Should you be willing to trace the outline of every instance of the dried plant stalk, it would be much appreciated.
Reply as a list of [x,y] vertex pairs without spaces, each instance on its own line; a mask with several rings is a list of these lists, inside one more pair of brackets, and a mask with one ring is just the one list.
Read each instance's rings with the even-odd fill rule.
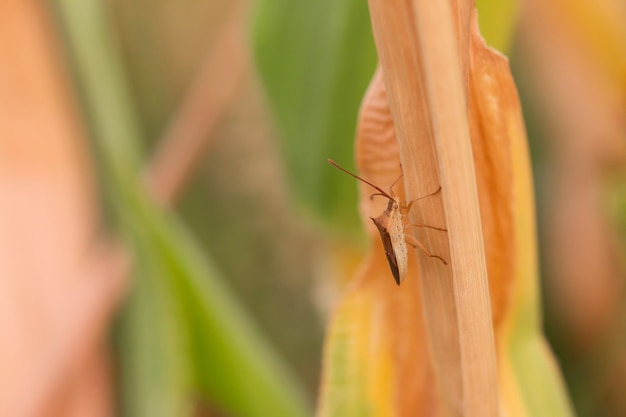
[[[448,234],[433,230],[422,230],[419,236],[428,249],[451,260],[456,268],[447,270],[438,260],[431,260],[419,252],[410,251],[407,277],[399,288],[393,283],[378,234],[369,218],[380,214],[385,207],[384,199],[371,199],[371,187],[360,184],[360,209],[372,246],[333,316],[325,347],[324,368],[318,416],[465,416],[504,415],[512,417],[549,416],[571,417],[572,413],[557,367],[541,333],[531,173],[521,109],[506,58],[486,46],[478,30],[475,11],[467,15],[462,7],[450,14],[456,26],[459,48],[450,47],[455,37],[448,32],[447,45],[453,53],[442,54],[430,44],[431,62],[427,65],[423,45],[428,39],[418,42],[412,4],[398,0],[390,4],[369,0],[382,64],[387,66],[387,95],[380,69],[374,77],[360,110],[355,157],[360,175],[385,189],[400,176],[402,161],[406,184],[398,183],[394,190],[403,202],[428,194],[439,185],[456,190],[460,179],[448,171],[451,157],[474,159],[461,168],[476,182],[465,185],[475,205],[477,192],[485,254],[470,245],[482,245],[479,230],[465,242],[459,233],[474,233],[466,226],[461,228],[451,214],[466,195],[430,197],[413,205],[416,222],[442,228],[457,223]],[[446,75],[457,85],[454,90],[431,80],[447,74],[443,70],[433,75],[433,62],[453,60],[456,53],[458,73]],[[471,152],[464,142],[462,152],[449,149],[456,139],[469,140],[465,129],[469,129]],[[495,373],[495,358],[491,325],[496,336],[498,382]],[[486,289],[483,255],[489,277],[489,298]],[[474,276],[464,269],[466,264],[473,265]],[[447,101],[454,97],[459,101],[454,106]],[[454,71],[453,61],[445,71]],[[442,126],[443,117],[452,126]],[[430,99],[434,93],[446,96]],[[438,39],[438,47],[446,46]]]
[[[374,32],[385,79],[389,102],[399,144],[407,202],[432,192],[439,184],[443,187],[441,196],[427,200],[414,209],[411,219],[414,223],[436,224],[448,228],[448,234],[419,230],[416,235],[431,251],[449,259],[449,267],[419,254],[419,271],[421,276],[422,298],[431,355],[447,415],[482,416],[496,416],[498,412],[497,376],[492,322],[484,248],[472,151],[468,125],[465,74],[467,69],[462,67],[468,60],[458,58],[470,54],[466,45],[458,45],[452,11],[448,2],[413,1],[399,0],[389,1],[369,0]],[[469,24],[459,24],[457,29],[461,34],[469,30]]]

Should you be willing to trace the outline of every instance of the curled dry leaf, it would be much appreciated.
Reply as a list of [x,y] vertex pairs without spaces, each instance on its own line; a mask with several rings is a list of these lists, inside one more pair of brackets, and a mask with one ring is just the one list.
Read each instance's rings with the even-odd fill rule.
[[[475,15],[472,26],[470,57],[471,65],[469,108],[469,117],[487,261],[498,363],[499,387],[503,413],[508,416],[573,415],[558,368],[542,334],[539,301],[537,256],[533,190],[527,142],[519,100],[506,58],[486,46],[479,32]],[[528,372],[532,367],[538,372]]]
[[[535,231],[531,175],[524,127],[518,98],[506,58],[486,47],[479,33],[474,15],[469,35],[468,120],[471,137],[489,280],[489,288],[497,353],[500,414],[509,416],[572,415],[559,374],[540,330]],[[318,417],[353,416],[425,416],[466,415],[460,396],[450,408],[440,401],[453,398],[462,382],[436,376],[428,346],[428,336],[424,323],[424,288],[419,281],[437,278],[419,275],[414,251],[410,253],[408,275],[399,288],[393,282],[377,232],[368,217],[379,215],[386,205],[385,199],[370,199],[371,188],[359,183],[361,216],[371,242],[371,251],[363,261],[333,316],[326,340],[322,383],[318,411]],[[384,188],[393,183],[401,173],[398,145],[380,69],[374,77],[361,108],[355,153],[360,176]],[[401,182],[394,189],[403,200],[405,193]],[[440,322],[440,326],[450,326],[456,318],[450,317],[451,322]],[[448,310],[441,317],[457,312]]]
[[[524,154],[512,154],[513,141],[525,140],[525,131],[515,86],[511,76],[506,58],[486,46],[479,33],[477,23],[473,20],[470,55],[471,73],[469,86],[468,115],[474,158],[481,216],[486,252],[493,320],[497,328],[510,304],[510,295],[513,282],[515,259],[515,211],[513,196],[513,158],[525,158]],[[532,201],[532,194],[525,197]],[[527,170],[529,161],[526,159]]]

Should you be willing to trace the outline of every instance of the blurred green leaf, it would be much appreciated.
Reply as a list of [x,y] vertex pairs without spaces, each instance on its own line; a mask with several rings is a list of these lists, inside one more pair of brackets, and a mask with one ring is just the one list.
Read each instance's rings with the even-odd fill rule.
[[149,251],[139,249],[135,251],[136,269],[134,287],[131,293],[132,302],[128,303],[122,315],[118,338],[118,349],[121,362],[122,390],[122,406],[123,414],[129,416],[147,416],[162,417],[190,415],[188,392],[193,388],[184,340],[182,320],[176,309],[175,301],[167,289],[167,281],[163,273],[152,260]]
[[505,54],[509,52],[516,25],[520,7],[520,0],[510,0],[506,1],[492,0],[476,0],[476,6],[478,10],[478,15],[480,30],[488,45]]
[[331,157],[353,171],[353,146],[358,108],[375,67],[376,54],[371,31],[367,2],[359,0],[320,0],[316,1],[260,0],[254,20],[253,41],[257,64],[281,131],[289,176],[293,186],[309,210],[323,218],[331,218],[342,232],[354,232],[362,229],[356,211],[356,186],[352,182],[338,180],[337,172],[327,164],[326,159]]
[[241,416],[307,416],[304,397],[293,379],[276,356],[262,340],[250,320],[238,306],[236,301],[223,284],[223,279],[209,259],[202,255],[184,228],[172,216],[163,216],[147,205],[145,215],[146,227],[151,233],[150,240],[155,247],[155,255],[161,257],[161,266],[171,279],[170,285],[173,292],[180,301],[182,315],[187,326],[185,333],[187,337],[198,386],[210,400],[234,415]]
[[223,279],[175,217],[153,204],[140,184],[139,130],[120,59],[112,40],[103,2],[96,0],[61,0],[57,3],[71,53],[75,61],[75,70],[82,87],[84,102],[99,152],[103,182],[118,227],[134,248],[136,263],[133,291],[122,320],[119,345],[122,358],[123,414],[129,416],[190,416],[195,414],[194,403],[202,399],[231,415],[246,417],[293,417],[309,415],[309,409],[299,386],[281,361],[271,349],[223,283]]

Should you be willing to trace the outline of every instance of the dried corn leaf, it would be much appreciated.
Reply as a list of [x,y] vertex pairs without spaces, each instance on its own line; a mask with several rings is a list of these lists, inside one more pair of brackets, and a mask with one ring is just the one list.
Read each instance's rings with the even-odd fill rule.
[[[409,275],[399,288],[395,286],[376,232],[367,217],[378,215],[386,202],[370,199],[371,190],[360,184],[362,217],[372,243],[371,252],[365,260],[334,315],[327,338],[321,396],[318,412],[319,417],[350,416],[394,416],[475,415],[480,406],[468,407],[468,400],[478,403],[485,398],[468,398],[472,393],[467,388],[473,381],[462,381],[468,377],[467,369],[453,370],[450,366],[467,367],[473,365],[459,355],[459,347],[447,346],[429,355],[429,345],[435,347],[444,340],[459,343],[459,332],[472,331],[472,322],[465,328],[459,328],[458,305],[440,301],[447,295],[428,291],[436,289],[453,294],[453,289],[441,284],[425,285],[441,277],[418,273],[413,253],[410,259]],[[485,46],[474,20],[467,53],[469,65],[467,123],[470,131],[486,256],[498,362],[498,386],[490,388],[499,392],[499,414],[513,416],[571,415],[556,367],[540,331],[532,188],[529,162],[519,102],[506,59]],[[363,103],[357,137],[357,163],[363,177],[384,188],[391,184],[400,174],[400,155],[381,75],[377,74]],[[412,109],[412,113],[428,116],[434,109]],[[426,125],[421,125],[424,134],[431,134],[426,117]],[[429,340],[438,325],[438,341]],[[425,242],[434,243],[430,231]],[[394,190],[403,197],[402,185]],[[424,318],[432,330],[426,332]],[[414,79],[424,76],[415,72]]]

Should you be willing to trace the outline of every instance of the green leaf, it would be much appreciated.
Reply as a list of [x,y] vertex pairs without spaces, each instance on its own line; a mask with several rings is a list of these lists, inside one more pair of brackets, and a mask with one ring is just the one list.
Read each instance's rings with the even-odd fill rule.
[[213,263],[200,252],[184,227],[176,222],[175,218],[157,213],[147,205],[143,218],[150,221],[145,228],[151,231],[151,240],[161,260],[163,269],[171,279],[170,286],[180,303],[181,311],[187,325],[186,332],[198,387],[211,401],[230,414],[240,416],[268,416],[285,417],[309,415],[309,408],[298,385],[292,376],[256,330],[250,319],[238,305]]
[[254,326],[252,321],[223,283],[224,279],[175,217],[152,202],[140,182],[140,132],[119,56],[112,39],[103,2],[96,0],[60,0],[57,4],[60,18],[67,35],[67,42],[75,64],[74,70],[80,82],[84,104],[100,156],[102,181],[115,223],[134,251],[136,263],[131,297],[121,319],[119,349],[121,355],[123,392],[122,414],[129,416],[191,416],[196,414],[195,404],[199,397],[229,415],[245,417],[296,417],[310,415],[310,409],[297,382]]
[[327,164],[326,159],[331,157],[353,171],[353,146],[358,108],[375,67],[376,54],[371,31],[367,2],[359,0],[320,0],[316,1],[260,0],[254,20],[253,41],[257,64],[282,134],[284,153],[292,185],[309,210],[323,218],[333,220],[336,227],[353,233],[361,228],[356,211],[356,188],[352,182],[338,180],[337,172]]
[[504,53],[508,53],[510,49],[515,30],[520,7],[519,0],[498,1],[500,0],[477,0],[476,5],[478,11],[478,15],[480,30],[488,45]]

